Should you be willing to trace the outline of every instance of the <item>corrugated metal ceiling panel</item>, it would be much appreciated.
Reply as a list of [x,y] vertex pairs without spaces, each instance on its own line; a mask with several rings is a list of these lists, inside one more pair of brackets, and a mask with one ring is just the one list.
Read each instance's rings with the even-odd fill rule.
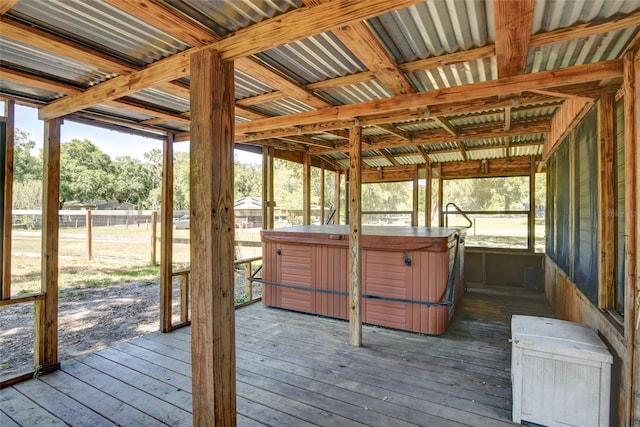
[[158,108],[175,111],[181,113],[189,111],[190,105],[190,100],[153,88],[149,88],[129,95],[128,98],[132,98],[147,104],[156,106]]
[[0,78],[0,93],[14,96],[20,98],[35,99],[44,102],[50,102],[61,96],[57,93],[42,89],[39,89],[31,86],[27,86]]
[[443,143],[438,143],[425,145],[421,146],[428,152],[437,151],[451,150],[459,148],[456,142],[441,142]]
[[542,145],[520,145],[516,146],[511,146],[509,149],[509,155],[513,157],[526,156],[534,156],[541,155],[543,147]]
[[432,163],[447,162],[462,161],[464,160],[462,154],[459,152],[446,152],[444,153],[429,153],[429,157]]
[[86,110],[94,113],[116,117],[126,120],[130,120],[132,121],[139,122],[147,120],[154,118],[154,116],[147,115],[139,113],[109,105],[99,104],[94,106]]
[[473,150],[467,151],[467,156],[469,160],[474,160],[495,159],[504,157],[505,152],[505,148],[497,148],[495,149]]
[[363,163],[364,163],[369,167],[386,167],[393,166],[393,164],[386,159],[382,157],[367,158],[363,156]]
[[364,71],[365,67],[360,62],[342,43],[336,36],[329,32],[320,34],[302,40],[277,47],[255,55],[258,58],[283,74],[303,85]]
[[11,39],[4,37],[0,37],[0,43],[1,49],[0,62],[4,65],[9,65],[13,68],[27,70],[32,73],[39,73],[42,75],[55,76],[55,79],[69,82],[76,86],[83,88],[106,80],[114,76],[114,74],[106,72],[90,65],[59,55],[40,49],[19,43]]
[[310,111],[314,110],[313,108],[298,100],[293,98],[283,98],[283,99],[267,102],[250,107],[254,110],[268,116],[276,116],[292,114]]
[[501,146],[505,144],[504,138],[500,137],[496,138],[491,138],[475,140],[469,140],[464,142],[465,147],[469,148],[484,147],[492,147]]
[[276,89],[243,72],[235,68],[234,78],[235,92],[236,99],[242,99],[272,92]]
[[109,52],[115,56],[125,59],[139,66],[145,65],[187,49],[189,46],[161,30],[138,19],[105,2],[76,0],[67,0],[63,1],[20,1],[11,9],[10,14],[20,17],[28,17],[28,21],[35,22],[54,33],[69,37],[74,40],[83,39],[90,45]]
[[375,31],[397,63],[401,63],[483,46],[493,42],[493,19],[492,1],[432,0],[386,14],[367,21]]
[[407,165],[422,164],[426,163],[425,159],[420,155],[418,153],[417,155],[407,156],[395,156],[394,159],[401,165]]
[[299,7],[302,0],[217,0],[213,1],[193,0],[164,0],[164,2],[171,5],[196,21],[201,23],[219,35],[224,36],[248,26]]
[[445,66],[427,70],[412,72],[407,75],[412,84],[417,87],[419,91],[427,91],[487,81],[492,80],[497,78],[497,66],[495,57],[490,57],[473,61]]
[[383,85],[376,80],[368,82],[328,89],[317,92],[321,97],[335,105],[345,105],[373,100],[381,99],[390,97],[393,94]]
[[562,0],[537,0],[535,4],[532,30],[532,34],[550,31],[557,29],[571,26],[588,21],[606,19],[618,13],[628,14],[640,8],[640,0],[609,1],[593,0],[576,0],[572,1]]

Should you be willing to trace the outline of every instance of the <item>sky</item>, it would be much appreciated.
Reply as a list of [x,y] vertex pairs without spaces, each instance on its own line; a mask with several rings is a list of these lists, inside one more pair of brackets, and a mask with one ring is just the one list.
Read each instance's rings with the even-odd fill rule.
[[[128,156],[144,161],[144,153],[148,152],[153,149],[162,149],[162,141],[100,128],[64,120],[61,130],[61,139],[62,143],[77,139],[88,139],[114,160],[120,156]],[[15,127],[29,134],[29,139],[36,142],[36,149],[42,149],[44,133],[44,122],[37,119],[38,109],[15,104]],[[247,153],[241,150],[235,150],[236,155],[240,161],[251,163],[261,163],[261,156],[251,153]],[[174,151],[189,152],[189,142],[179,142],[174,144]]]

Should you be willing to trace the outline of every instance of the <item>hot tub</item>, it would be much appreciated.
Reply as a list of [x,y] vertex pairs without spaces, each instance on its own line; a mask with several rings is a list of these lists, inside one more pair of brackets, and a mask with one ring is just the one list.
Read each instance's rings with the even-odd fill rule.
[[[361,237],[362,279],[362,318],[364,323],[434,335],[445,333],[463,292],[464,246],[464,229],[421,227],[365,226]],[[317,225],[262,230],[263,264],[263,305],[343,319],[348,319],[348,264],[349,229],[347,225]]]

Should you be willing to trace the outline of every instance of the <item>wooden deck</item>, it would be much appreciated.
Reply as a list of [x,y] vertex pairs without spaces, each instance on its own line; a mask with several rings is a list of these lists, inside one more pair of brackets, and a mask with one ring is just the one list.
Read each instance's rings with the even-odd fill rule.
[[[367,326],[363,328],[363,348],[348,346],[348,322],[267,308],[258,303],[236,311],[236,324],[238,425],[304,426],[308,425],[347,426],[365,425],[374,426],[498,426],[511,425],[510,348],[510,315],[515,314],[553,316],[543,295],[516,288],[486,288],[467,292],[451,327],[445,335],[436,337]],[[59,371],[0,390],[0,424],[4,427],[54,425],[188,426],[192,424],[191,404],[190,329],[186,328],[167,334],[156,333],[108,348],[85,357],[64,362]]]

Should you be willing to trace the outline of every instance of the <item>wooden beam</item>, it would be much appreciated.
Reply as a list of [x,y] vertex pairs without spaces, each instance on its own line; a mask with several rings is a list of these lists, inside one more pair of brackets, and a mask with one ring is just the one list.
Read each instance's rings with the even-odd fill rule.
[[254,133],[284,127],[290,127],[292,123],[301,126],[339,120],[351,120],[369,115],[378,114],[382,111],[389,112],[396,112],[403,111],[413,108],[422,108],[426,105],[433,106],[485,98],[499,95],[506,92],[513,93],[539,88],[550,88],[570,84],[584,83],[622,76],[622,63],[619,59],[597,63],[570,67],[558,70],[546,71],[477,83],[382,99],[294,114],[265,119],[261,119],[250,122],[238,124],[238,132],[245,133]]
[[3,15],[11,9],[17,4],[19,0],[0,0],[0,15]]
[[202,50],[191,56],[191,97],[192,127],[190,159],[191,163],[191,209],[190,239],[191,243],[192,318],[192,333],[193,426],[236,426],[236,409],[234,279],[234,194],[233,183],[234,71],[232,62],[223,60],[215,50]]
[[311,156],[307,151],[303,156],[303,190],[302,188],[303,196],[303,219],[303,225],[311,225]]
[[616,210],[615,201],[614,164],[614,104],[613,95],[602,96],[598,104],[599,162],[599,213],[598,217],[599,223],[599,251],[600,255],[598,268],[599,276],[599,308],[606,310],[613,307],[615,300],[615,216],[610,214]]
[[166,138],[163,144],[162,178],[161,189],[162,194],[161,199],[162,204],[161,217],[160,280],[160,331],[169,333],[172,329],[172,315],[173,311],[172,300],[173,287],[172,285],[173,259],[172,255],[173,241],[173,207],[174,195],[173,190],[174,152],[173,148],[174,140],[174,134],[169,133]]
[[535,253],[535,242],[536,238],[535,229],[536,225],[535,220],[536,204],[535,204],[536,174],[536,156],[530,156],[529,193],[529,214],[527,220],[527,248],[531,253]]
[[431,118],[435,122],[442,128],[448,132],[450,134],[455,137],[459,136],[459,132],[445,117],[439,116],[435,116]]
[[4,104],[5,131],[3,144],[4,148],[3,158],[4,162],[2,169],[4,175],[2,180],[3,184],[2,223],[1,222],[2,240],[2,264],[0,272],[2,280],[1,299],[6,300],[11,299],[11,264],[12,258],[11,254],[12,242],[12,220],[13,198],[14,166],[15,103],[13,100],[5,100]]
[[350,345],[358,347],[362,346],[362,275],[361,240],[362,234],[361,213],[361,158],[362,146],[361,142],[362,132],[361,127],[352,127],[350,131],[349,152],[350,166],[349,171],[349,282],[350,332],[349,341]]
[[334,206],[336,211],[333,220],[334,224],[340,224],[341,200],[340,196],[341,182],[341,177],[344,173],[346,175],[346,171],[345,173],[339,170],[335,170],[335,178],[334,201]]
[[430,165],[431,163],[431,161],[428,155],[428,154],[421,145],[414,146],[425,161],[425,163]]
[[454,162],[440,163],[442,176],[439,178],[469,178],[480,177],[529,175],[531,168],[531,161],[530,157],[517,157],[509,160],[505,159],[493,159],[487,160],[488,168],[488,173],[482,173],[482,161],[478,160],[474,160],[463,162]]
[[529,92],[555,97],[563,99],[572,99],[579,100],[585,102],[593,102],[595,97],[581,95],[579,94],[568,93],[556,90],[531,89]]
[[432,216],[432,180],[432,165],[428,160],[425,166],[425,177],[426,181],[425,194],[425,227],[432,227],[431,215]]
[[413,180],[413,187],[412,210],[412,226],[418,226],[419,218],[418,220],[419,207],[418,203],[419,199],[419,187],[418,164],[414,165],[415,173]]
[[263,198],[263,228],[269,229],[274,227],[274,212],[275,208],[274,185],[274,149],[271,147],[262,147]]
[[395,126],[388,124],[376,124],[375,126],[391,134],[408,141],[412,141],[414,136],[407,132],[401,130],[396,126]]
[[392,157],[390,153],[385,150],[387,149],[381,149],[377,151],[387,160],[387,161],[391,163],[391,165],[396,166],[398,165],[398,163],[395,158]]
[[58,249],[59,217],[60,151],[61,119],[54,119],[45,122],[43,156],[43,184],[42,247],[41,290],[44,295],[44,299],[35,301],[34,314],[34,367],[46,370],[55,369],[59,366],[58,357],[58,275],[59,253]]
[[533,20],[534,0],[494,0],[494,18],[496,58],[499,78],[521,75],[525,73]]
[[511,119],[512,119],[511,115],[512,111],[512,108],[513,107],[509,106],[504,108],[504,130],[508,132],[511,128]]

